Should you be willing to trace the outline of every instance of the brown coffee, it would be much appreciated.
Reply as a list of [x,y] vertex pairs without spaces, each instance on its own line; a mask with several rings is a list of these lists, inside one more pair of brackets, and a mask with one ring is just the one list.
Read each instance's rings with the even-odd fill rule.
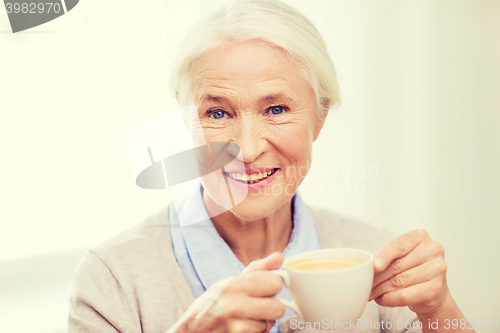
[[363,263],[365,260],[357,258],[348,258],[333,257],[329,258],[325,258],[307,259],[300,260],[287,264],[286,266],[293,269],[308,270],[324,270],[345,268]]

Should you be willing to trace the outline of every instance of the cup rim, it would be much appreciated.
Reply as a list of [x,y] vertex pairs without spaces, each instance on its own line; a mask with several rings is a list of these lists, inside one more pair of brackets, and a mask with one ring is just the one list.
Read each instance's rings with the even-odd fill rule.
[[[358,248],[326,248],[324,249],[315,250],[311,251],[308,251],[296,254],[290,257],[285,259],[282,265],[283,269],[289,270],[295,273],[308,274],[339,274],[343,272],[347,272],[361,268],[369,265],[373,265],[373,261],[374,257],[373,253],[367,250]],[[292,268],[287,266],[288,262],[295,257],[303,255],[307,253],[313,253],[325,251],[326,250],[352,250],[361,251],[369,255],[369,258],[365,261],[363,263],[348,267],[332,269],[320,270],[307,270]]]

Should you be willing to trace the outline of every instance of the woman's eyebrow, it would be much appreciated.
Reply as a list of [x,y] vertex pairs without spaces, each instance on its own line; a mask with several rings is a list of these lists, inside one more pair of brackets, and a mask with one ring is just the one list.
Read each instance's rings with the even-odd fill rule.
[[272,102],[278,100],[282,100],[286,101],[290,103],[293,103],[294,101],[290,95],[283,93],[275,93],[277,94],[273,94],[265,96],[261,98],[261,101],[266,102]]
[[[260,98],[261,103],[262,102],[273,102],[278,100],[282,101],[286,101],[288,103],[292,103],[294,102],[293,98],[289,95],[285,93],[275,93],[273,94],[267,95]],[[229,99],[223,96],[220,96],[208,94],[203,96],[202,96],[199,102],[199,104],[201,104],[205,102],[214,102],[218,103],[223,102],[229,102]]]
[[223,101],[226,102],[229,100],[225,97],[221,96],[211,95],[210,94],[208,95],[202,96],[199,103],[208,102],[219,102]]

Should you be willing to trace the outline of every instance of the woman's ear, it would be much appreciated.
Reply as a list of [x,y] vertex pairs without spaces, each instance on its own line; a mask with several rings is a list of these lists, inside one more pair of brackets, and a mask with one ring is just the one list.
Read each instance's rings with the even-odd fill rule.
[[316,140],[325,122],[326,118],[327,117],[330,105],[329,101],[325,101],[321,103],[321,106],[317,113],[316,121],[313,138],[313,141],[317,141]]

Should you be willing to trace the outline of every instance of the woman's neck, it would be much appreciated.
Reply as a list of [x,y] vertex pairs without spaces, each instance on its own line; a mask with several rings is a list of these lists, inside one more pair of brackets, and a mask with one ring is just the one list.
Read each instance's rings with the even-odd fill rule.
[[[253,260],[260,259],[265,257],[273,252],[278,251],[282,252],[286,247],[289,241],[293,227],[291,205],[291,200],[289,200],[270,215],[259,219],[249,221],[241,219],[235,215],[230,211],[226,211],[211,218],[216,230],[228,245],[239,260],[246,266]],[[214,215],[218,205],[210,198],[206,191],[203,191],[203,201],[210,215]]]

